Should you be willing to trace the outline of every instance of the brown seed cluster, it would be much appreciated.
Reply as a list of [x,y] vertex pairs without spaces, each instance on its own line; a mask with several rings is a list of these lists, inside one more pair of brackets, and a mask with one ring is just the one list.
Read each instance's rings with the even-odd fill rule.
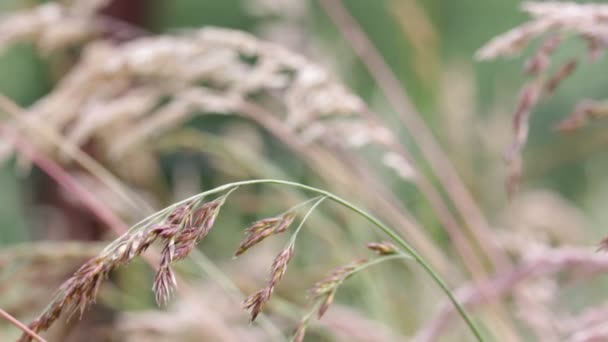
[[263,306],[270,298],[273,293],[276,286],[281,279],[282,279],[286,272],[288,264],[294,253],[294,244],[292,243],[275,257],[272,265],[270,278],[266,286],[247,298],[243,303],[244,308],[251,310],[251,321],[255,320],[261,311]]
[[295,217],[295,213],[291,212],[275,217],[262,219],[257,221],[252,224],[245,230],[247,235],[244,241],[242,241],[235,254],[236,257],[242,254],[250,248],[270,236],[284,232],[291,224]]
[[[263,307],[270,299],[277,285],[284,276],[287,270],[287,267],[294,254],[296,236],[308,216],[326,197],[320,197],[316,202],[309,210],[298,227],[293,234],[286,247],[275,258],[272,265],[269,279],[266,286],[256,292],[245,299],[242,304],[244,308],[250,310],[251,321],[254,321],[260,313]],[[235,254],[237,256],[243,253],[269,236],[284,232],[291,224],[296,216],[295,206],[285,213],[277,216],[256,221],[246,229],[247,237],[242,241]]]
[[[46,309],[30,324],[30,328],[36,332],[47,330],[64,312],[71,316],[77,311],[82,314],[90,304],[94,303],[101,284],[115,268],[128,263],[136,256],[141,255],[156,239],[161,239],[164,243],[161,256],[161,261],[155,277],[153,288],[158,303],[163,303],[167,301],[176,284],[175,276],[171,267],[172,263],[185,257],[190,253],[198,241],[206,236],[212,227],[227,195],[223,195],[217,199],[199,206],[199,201],[191,201],[176,208],[161,222],[123,235],[105,249],[101,254],[87,262],[76,271],[73,276],[63,283]],[[31,341],[31,336],[24,334],[19,341]]]
[[[270,278],[266,286],[248,297],[243,302],[243,307],[251,311],[251,321],[254,321],[261,311],[265,303],[269,301],[278,282],[282,279],[286,272],[287,266],[293,255],[294,251],[294,244],[290,243],[287,247],[276,256],[272,264]],[[250,248],[272,235],[279,234],[287,230],[297,215],[291,210],[286,213],[275,217],[267,218],[256,221],[245,229],[247,236],[241,243],[237,249],[234,256],[238,256],[244,253]]]
[[366,244],[366,247],[371,250],[375,252],[379,255],[392,255],[398,253],[397,247],[393,244],[389,242],[385,241],[380,243],[373,242]]
[[322,317],[333,302],[337,290],[340,285],[353,274],[354,271],[368,262],[368,259],[360,259],[336,269],[326,278],[316,283],[310,291],[312,298],[316,300],[322,300],[321,304],[318,310],[318,318]]
[[170,215],[169,220],[170,224],[168,229],[162,230],[158,234],[163,237],[165,244],[161,254],[161,261],[155,277],[153,288],[158,305],[167,302],[176,284],[175,276],[170,265],[176,261],[185,258],[192,250],[196,244],[208,234],[214,223],[220,208],[226,197],[222,197],[218,199],[204,204],[199,209],[192,209],[193,205],[188,205],[182,208],[178,208],[179,212],[175,215]]

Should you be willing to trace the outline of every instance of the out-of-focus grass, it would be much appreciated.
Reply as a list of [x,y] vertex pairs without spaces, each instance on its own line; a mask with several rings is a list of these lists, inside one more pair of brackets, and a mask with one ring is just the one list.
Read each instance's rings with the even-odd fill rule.
[[[437,40],[430,52],[438,64],[428,78],[421,77],[414,57],[416,52],[400,21],[409,19],[396,15],[393,10],[402,0],[346,0],[347,7],[361,24],[406,88],[440,142],[445,146],[493,224],[500,222],[502,208],[508,205],[501,180],[501,151],[483,140],[467,139],[469,145],[457,146],[459,138],[494,134],[486,127],[510,131],[509,114],[513,109],[519,86],[525,78],[519,70],[524,57],[492,63],[475,63],[472,59],[473,52],[491,37],[517,24],[525,17],[517,10],[518,1],[446,1],[440,0],[414,1],[426,14]],[[552,131],[552,127],[581,97],[608,98],[608,79],[596,70],[605,70],[606,59],[597,63],[584,65],[547,101],[542,103],[533,114],[531,129],[533,133],[525,152],[529,178],[524,179],[524,189],[544,187],[573,201],[589,219],[584,241],[592,241],[606,234],[603,228],[608,219],[603,203],[608,199],[608,180],[605,176],[608,160],[602,155],[606,144],[600,141],[581,156],[578,149],[587,146],[594,134],[563,136]],[[279,295],[300,304],[305,304],[304,290],[330,269],[364,253],[361,243],[374,239],[358,220],[330,208],[322,212],[323,216],[311,219],[310,231],[303,232],[296,257]],[[377,271],[354,278],[339,294],[338,301],[362,309],[372,318],[386,322],[397,331],[410,334],[418,324],[410,308],[423,308],[418,317],[431,316],[437,291],[426,286],[417,270],[398,271],[390,265]],[[216,229],[201,246],[241,287],[252,290],[261,284],[272,258],[269,246],[279,248],[283,240],[271,243],[256,257],[263,266],[254,267],[241,260],[231,261],[230,248],[238,244],[243,227],[263,214],[281,212],[283,201],[272,198],[272,191],[261,190],[242,200],[245,206],[227,207]],[[262,25],[281,18],[255,16],[245,10],[244,1],[178,0],[147,2],[146,28],[154,32],[171,32],[179,29],[212,25],[235,28],[255,32]],[[306,34],[311,50],[324,57],[319,64],[336,67],[335,73],[368,102],[388,123],[395,123],[394,114],[363,65],[356,59],[316,3],[311,2],[311,15],[298,28]],[[0,92],[28,106],[51,88],[51,67],[29,46],[20,44],[0,54]],[[27,199],[31,184],[27,174],[17,176],[13,163],[5,163],[0,173],[0,244],[5,245],[28,240],[28,217],[34,215]],[[230,160],[215,164],[219,159],[190,147],[190,151],[163,156],[163,184],[167,191],[158,202],[170,202],[176,168],[185,161],[199,171],[197,182],[208,188],[228,178],[217,165],[232,166]],[[442,78],[454,67],[470,79],[470,108],[458,108],[468,114],[461,119],[471,123],[455,133],[446,125],[448,113],[442,111],[442,92],[451,92],[450,87],[441,87]],[[262,137],[264,159],[255,160],[261,173],[272,172],[295,179],[319,181],[300,161],[271,137],[257,131]],[[381,171],[386,182],[433,235],[437,244],[451,257],[451,247],[433,212],[412,185],[397,181],[387,172]],[[153,300],[148,287],[150,275],[145,265],[138,264],[116,276],[118,289],[134,300],[123,303],[125,309],[153,308]],[[227,127],[228,118],[206,117],[187,124],[190,128],[217,131]],[[568,43],[559,52],[556,60],[562,60],[581,52],[580,44]],[[605,281],[600,280],[588,285],[594,293],[580,301],[594,301],[606,288]],[[22,1],[0,1],[0,11],[9,11]],[[409,135],[395,125],[405,146],[412,146]],[[251,177],[260,177],[244,167],[233,173]],[[122,302],[115,297],[111,304],[119,308]],[[253,281],[242,275],[254,275],[263,274]],[[351,229],[331,231],[328,227],[347,227]],[[458,88],[464,85],[456,79],[452,87]],[[364,156],[373,156],[373,152],[363,151]],[[264,198],[252,200],[254,194]],[[384,293],[392,293],[387,301]]]

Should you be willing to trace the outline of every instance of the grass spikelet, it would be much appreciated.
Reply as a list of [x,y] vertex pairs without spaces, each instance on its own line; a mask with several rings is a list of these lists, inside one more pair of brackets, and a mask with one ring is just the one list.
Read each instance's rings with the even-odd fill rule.
[[[307,219],[314,210],[326,197],[320,197],[311,199],[316,201],[307,212],[292,235],[285,248],[274,259],[271,269],[270,277],[266,286],[244,300],[243,304],[244,308],[250,310],[251,314],[251,321],[254,321],[259,314],[266,302],[270,300],[275,288],[278,283],[284,276],[289,262],[293,256],[295,247],[295,243],[297,236]],[[295,207],[286,212],[289,213],[278,217],[289,215],[286,219],[278,220],[276,226],[276,230],[281,229],[284,231],[293,220],[295,216],[291,216]],[[302,203],[298,206],[311,202],[307,201]]]
[[282,251],[277,256],[274,260],[272,265],[271,278],[268,284],[269,289],[271,294],[278,283],[284,276],[286,272],[288,264],[293,256],[294,250],[294,245],[292,244]]
[[386,242],[376,243],[374,242],[366,244],[366,247],[371,250],[375,252],[379,255],[392,255],[398,253],[397,247],[393,244],[389,242],[385,241]]
[[243,301],[243,308],[250,310],[250,320],[253,322],[257,317],[261,311],[263,306],[270,298],[269,287],[264,287],[248,297]]
[[294,249],[294,245],[290,244],[287,248],[280,252],[275,258],[272,265],[270,278],[266,287],[263,288],[247,298],[243,303],[244,308],[251,310],[251,321],[254,321],[261,311],[264,305],[271,297],[278,282],[282,279],[286,272],[288,264],[293,255]]
[[316,283],[310,291],[312,298],[316,300],[321,300],[321,304],[318,310],[318,318],[322,317],[332,303],[337,289],[346,279],[352,275],[354,271],[368,262],[368,259],[360,259],[340,267],[336,269],[326,278]]
[[[207,235],[212,227],[219,212],[219,209],[225,200],[226,196],[223,196],[213,201],[203,204],[199,209],[194,209],[192,203],[178,208],[175,212],[170,215],[169,220],[173,225],[169,226],[170,232],[160,233],[169,236],[161,253],[161,262],[156,274],[153,289],[158,305],[166,303],[169,299],[176,285],[176,280],[171,264],[186,257],[190,253],[197,243]],[[181,221],[176,231],[174,223]]]
[[255,222],[246,229],[247,237],[241,242],[234,256],[239,256],[255,245],[267,238],[269,236],[282,233],[291,225],[295,217],[295,213],[291,212],[275,217],[262,219]]

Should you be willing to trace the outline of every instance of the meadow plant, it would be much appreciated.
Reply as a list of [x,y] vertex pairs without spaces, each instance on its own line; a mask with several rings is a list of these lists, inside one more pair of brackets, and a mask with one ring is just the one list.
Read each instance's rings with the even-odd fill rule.
[[[0,21],[0,51],[21,43],[31,44],[41,56],[52,60],[57,56],[68,58],[51,90],[29,106],[21,106],[0,93],[0,162],[15,158],[21,170],[36,166],[61,186],[56,202],[83,210],[119,236],[102,249],[98,244],[79,243],[73,250],[62,243],[28,244],[0,252],[1,271],[19,264],[34,274],[52,261],[60,272],[74,271],[73,262],[89,258],[57,290],[46,307],[27,327],[1,307],[0,315],[24,332],[19,341],[45,340],[37,334],[85,312],[103,295],[105,281],[140,256],[154,269],[151,290],[157,306],[171,306],[167,313],[123,315],[118,330],[162,330],[192,318],[192,308],[182,304],[194,297],[175,265],[187,257],[241,301],[242,311],[276,341],[283,340],[282,321],[267,319],[276,310],[296,324],[290,339],[302,342],[308,332],[319,327],[345,332],[347,341],[366,334],[368,341],[401,339],[388,328],[352,308],[340,305],[338,293],[356,275],[365,284],[372,309],[380,311],[392,305],[379,303],[377,294],[389,283],[363,271],[386,262],[421,266],[410,270],[415,278],[424,271],[448,298],[434,314],[413,307],[410,311],[430,319],[415,327],[414,342],[437,341],[458,313],[478,342],[485,339],[464,309],[488,309],[478,317],[488,335],[509,340],[519,338],[521,324],[539,340],[606,341],[606,305],[565,316],[555,310],[563,274],[578,282],[608,270],[608,257],[589,248],[567,245],[578,241],[568,228],[581,226],[573,206],[548,195],[530,199],[516,193],[523,177],[522,152],[528,140],[530,116],[541,101],[553,95],[582,62],[575,57],[555,66],[555,56],[570,35],[585,42],[588,62],[598,61],[608,44],[608,5],[559,2],[525,2],[520,6],[532,19],[489,41],[475,56],[480,62],[520,54],[535,38],[541,41],[522,66],[529,80],[522,86],[512,117],[514,138],[504,154],[508,165],[507,191],[516,202],[510,207],[508,229],[495,228],[408,96],[406,89],[358,22],[340,0],[319,0],[321,8],[368,70],[413,142],[412,150],[384,119],[318,63],[277,43],[237,30],[209,26],[158,35],[103,13],[111,0],[69,0],[45,3],[3,15]],[[236,284],[202,254],[198,244],[207,238],[229,201],[243,212],[260,216],[260,200],[237,202],[238,188],[273,184],[281,187],[295,205],[289,207],[282,198],[273,198],[284,211],[252,220],[232,255],[245,265],[235,273],[264,275],[263,286]],[[186,198],[155,212],[153,199],[162,169],[161,155],[185,149],[202,153],[222,162],[221,186]],[[212,114],[253,123],[304,163],[308,173],[330,191],[286,180],[291,177],[261,151],[262,134],[250,128],[218,135],[184,127],[190,121]],[[290,283],[300,256],[310,254],[299,235],[305,226],[340,260],[339,266],[308,289],[309,308],[296,310],[281,294],[281,287],[301,288]],[[556,127],[561,132],[572,132],[608,115],[606,100],[583,99]],[[254,16],[275,15],[283,10],[289,14],[274,23],[280,30],[291,30],[289,20],[304,21],[312,7],[261,0],[247,0],[247,8]],[[397,195],[395,184],[415,187],[442,231],[432,233],[418,218],[424,210],[413,212]],[[222,340],[257,340],[232,331],[231,314],[212,309],[204,312]],[[391,5],[403,19],[414,13],[421,31],[432,37],[423,6],[404,1]],[[403,23],[405,33],[417,49],[419,66],[427,59],[439,60],[433,52],[424,50],[415,29]],[[287,234],[285,244],[272,253],[273,261],[260,272],[258,251],[271,248]],[[389,240],[376,243],[378,236],[352,223],[338,207],[342,206]],[[372,257],[353,258],[347,237],[365,243]],[[420,300],[419,307],[432,303],[435,299],[411,293],[399,282],[402,295]],[[333,192],[361,201],[389,225]],[[9,273],[6,284],[17,283],[24,274]],[[449,249],[435,241],[436,235],[445,232]],[[387,182],[384,169],[392,171],[400,183]],[[459,284],[453,292],[439,274]],[[135,217],[147,217],[127,229],[127,221]],[[176,177],[175,183],[191,181],[196,177]],[[416,279],[423,293],[429,281]],[[199,184],[180,187],[197,193]],[[608,250],[608,238],[600,242],[600,250]],[[171,307],[176,290],[180,306]],[[225,180],[236,175],[246,182]],[[295,37],[305,37],[309,32],[295,32]],[[144,325],[136,316],[148,318]]]
[[[471,320],[454,298],[446,284],[420,255],[396,233],[377,219],[342,198],[322,190],[297,183],[277,180],[253,180],[226,184],[179,202],[139,222],[126,233],[109,245],[96,257],[90,260],[78,269],[72,277],[63,283],[52,302],[46,308],[29,326],[32,331],[37,332],[47,330],[64,312],[71,315],[78,311],[82,315],[87,307],[95,301],[100,286],[113,269],[126,264],[149,248],[152,243],[159,239],[163,244],[161,258],[154,281],[153,288],[158,304],[166,303],[177,284],[171,265],[175,261],[185,258],[193,249],[197,242],[205,237],[213,226],[222,206],[230,194],[242,186],[257,184],[276,184],[303,189],[321,196],[311,207],[293,234],[286,247],[276,257],[271,268],[271,275],[267,285],[244,301],[243,305],[251,311],[251,320],[255,320],[261,311],[263,306],[270,298],[277,284],[285,275],[288,264],[294,253],[296,238],[306,219],[319,204],[327,198],[359,214],[394,241],[400,248],[399,253],[392,244],[371,244],[369,248],[383,256],[372,261],[362,259],[336,270],[327,278],[317,283],[311,291],[313,299],[319,301],[318,316],[322,317],[332,302],[339,285],[352,275],[374,264],[397,257],[413,259],[424,269],[451,300],[470,328],[477,340],[482,341],[481,336]],[[211,201],[204,202],[204,198],[219,193],[223,195]],[[296,329],[295,338],[302,338],[304,327]],[[23,342],[31,341],[32,336],[24,332],[21,338]]]

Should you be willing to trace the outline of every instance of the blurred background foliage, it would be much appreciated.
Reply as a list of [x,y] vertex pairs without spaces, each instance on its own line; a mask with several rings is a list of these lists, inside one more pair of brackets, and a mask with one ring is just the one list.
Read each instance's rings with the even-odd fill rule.
[[[346,4],[402,82],[425,119],[446,149],[456,148],[451,140],[466,137],[470,131],[455,132],[459,129],[478,130],[479,121],[490,120],[501,112],[508,126],[508,114],[513,108],[518,89],[525,77],[519,69],[526,56],[496,62],[476,63],[472,57],[475,51],[492,37],[522,21],[526,17],[518,9],[519,1],[504,1],[500,0],[447,2],[443,1],[384,0],[380,1],[348,0]],[[526,182],[548,187],[579,203],[586,203],[595,222],[602,222],[601,211],[591,207],[597,200],[581,201],[590,198],[603,197],[601,174],[606,162],[597,141],[601,127],[570,136],[557,135],[552,129],[555,123],[569,111],[578,99],[585,97],[600,99],[605,97],[605,78],[597,72],[607,65],[604,59],[596,63],[584,65],[576,71],[571,80],[560,87],[556,96],[541,104],[532,118],[532,132],[526,157],[539,163],[528,163]],[[180,0],[145,2],[145,13],[140,14],[143,28],[158,33],[174,32],[180,29],[212,25],[256,32],[273,23],[282,20],[280,10],[276,13],[251,14],[249,1],[215,1]],[[375,107],[385,120],[394,122],[395,115],[387,105],[374,82],[327,17],[314,2],[306,5],[294,5],[282,0],[284,8],[310,6],[311,12],[294,24],[306,34],[303,44],[324,57],[315,61],[328,67],[333,67],[347,85]],[[47,61],[26,44],[18,44],[0,55],[0,91],[23,105],[29,105],[49,91],[60,75],[54,75]],[[504,207],[505,199],[502,183],[494,183],[497,179],[484,180],[488,164],[495,165],[496,161],[465,146],[468,151],[450,151],[452,158],[470,186],[489,211]],[[569,42],[558,51],[557,61],[582,54],[582,42]],[[33,1],[2,0],[0,10],[5,12],[37,3]],[[16,227],[23,227],[23,218],[16,216],[21,211],[8,209],[3,218]],[[9,185],[3,187],[7,199],[19,198],[23,189]],[[471,98],[460,98],[464,103],[441,103],[450,99],[450,93],[458,93],[469,87],[464,95]],[[7,166],[2,176],[8,184],[18,184],[19,179]],[[25,235],[3,229],[3,240]],[[449,118],[452,111],[467,118]],[[460,127],[448,127],[452,120],[459,122]],[[401,132],[403,142],[408,143],[407,132]],[[204,126],[212,125],[207,118]],[[464,104],[469,108],[455,108]],[[457,77],[448,82],[447,77]],[[505,125],[505,134],[510,133]]]
[[[510,206],[504,187],[505,171],[502,155],[511,138],[511,119],[520,87],[526,78],[521,71],[521,65],[529,53],[512,59],[480,63],[473,59],[474,52],[490,39],[525,20],[516,0],[345,0],[344,4],[362,26],[408,92],[420,113],[444,148],[493,226],[503,228],[505,213]],[[396,115],[368,72],[316,1],[215,0],[132,0],[117,6],[116,12],[123,11],[145,29],[155,33],[174,33],[186,28],[216,26],[238,29],[285,44],[327,68],[370,105],[397,132],[401,142],[419,158],[407,131],[397,123]],[[606,234],[608,188],[605,128],[603,122],[570,135],[559,134],[552,128],[583,98],[605,99],[608,95],[607,58],[584,64],[557,90],[554,96],[542,102],[533,112],[528,146],[524,149],[525,169],[521,195],[540,189],[549,192],[584,217],[581,230],[569,231],[582,244],[593,244]],[[438,303],[426,293],[425,281],[395,265],[388,265],[370,276],[357,278],[340,292],[338,302],[361,308],[368,317],[382,321],[399,333],[411,334],[426,316],[423,312],[408,316],[407,305],[423,311],[424,303]],[[363,242],[375,239],[375,234],[339,228],[330,234],[319,228],[314,234],[304,234],[298,245],[299,253],[287,276],[282,298],[304,304],[306,288],[330,269],[361,254]],[[36,202],[39,172],[21,168],[14,159],[0,168],[0,245],[8,247],[37,238],[36,230],[53,220]],[[251,266],[245,261],[231,261],[229,252],[242,236],[241,229],[255,219],[283,211],[283,202],[272,189],[258,188],[249,195],[257,198],[228,204],[218,223],[220,227],[199,245],[209,257],[227,270],[251,267],[261,270],[257,281],[263,278],[274,254],[266,249],[255,256],[261,265]],[[64,56],[42,56],[28,43],[20,43],[0,53],[0,92],[26,107],[49,92],[62,75]],[[187,126],[205,132],[230,134],[231,139],[263,152],[268,168],[287,178],[308,183],[322,183],[299,158],[262,130],[248,137],[250,127],[237,119],[211,115],[192,119]],[[164,205],[184,196],[218,185],[232,177],[216,167],[214,157],[193,151],[171,152],[162,156],[161,180],[156,181],[157,203]],[[116,276],[115,286],[102,293],[104,305],[128,310],[154,309],[152,294],[148,292],[152,276],[144,264],[138,262]],[[378,168],[383,180],[432,235],[440,250],[451,250],[450,243],[433,212],[414,187],[401,181],[391,173]],[[363,223],[330,206],[320,211],[328,217],[310,221],[333,228],[349,226],[360,227]],[[589,284],[590,292],[580,299],[574,289],[568,301],[576,307],[605,296],[608,280],[602,277]],[[560,61],[583,54],[583,43],[569,40],[557,52],[555,60]],[[14,10],[41,3],[33,0],[0,0],[0,11],[4,16]],[[200,271],[189,262],[182,266],[184,274],[200,276]],[[251,174],[235,165],[234,176],[251,178]],[[236,284],[248,283],[248,291],[255,287],[255,280],[237,279]],[[436,306],[429,304],[427,314],[434,312]],[[133,7],[139,8],[136,13],[127,12]],[[374,152],[363,150],[369,158]]]

